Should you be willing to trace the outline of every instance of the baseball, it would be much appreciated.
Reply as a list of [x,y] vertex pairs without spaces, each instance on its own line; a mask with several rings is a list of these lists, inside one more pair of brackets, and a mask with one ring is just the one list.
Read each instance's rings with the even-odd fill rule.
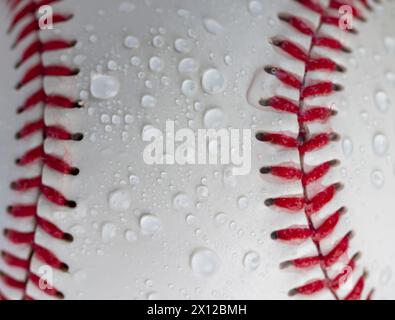
[[385,0],[111,0],[2,0],[0,6],[0,252],[0,300],[105,300],[214,300],[313,299],[358,300],[395,298],[395,216],[394,212],[395,164],[395,1]]

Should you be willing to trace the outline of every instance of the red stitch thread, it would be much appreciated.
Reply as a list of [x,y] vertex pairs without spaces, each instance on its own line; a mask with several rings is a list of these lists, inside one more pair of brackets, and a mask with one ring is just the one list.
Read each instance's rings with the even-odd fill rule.
[[31,2],[29,2],[23,6],[15,13],[9,28],[8,27],[8,32],[11,32],[14,27],[23,19],[27,17],[31,14],[34,14],[39,7],[44,5],[48,5],[58,1],[59,0],[43,0],[37,3]]
[[15,267],[24,269],[28,269],[29,267],[29,261],[26,259],[21,259],[7,252],[3,251],[1,254],[4,262],[8,265],[12,267]]
[[25,103],[17,109],[17,113],[21,113],[33,108],[39,104],[44,103],[47,107],[60,108],[81,108],[82,104],[80,101],[76,102],[66,97],[58,95],[47,95],[43,89],[39,89],[38,91],[34,93],[26,99]]
[[[13,49],[17,47],[22,41],[30,35],[35,32],[37,32],[40,30],[39,27],[38,22],[35,18],[25,26],[19,33],[15,41],[12,46]],[[70,15],[66,15],[54,14],[53,17],[53,24],[56,24],[68,21],[69,20],[74,16]]]
[[31,57],[37,53],[41,53],[41,54],[46,52],[60,50],[68,48],[75,46],[76,42],[77,41],[55,40],[51,40],[46,42],[37,41],[33,42],[30,46],[26,48],[22,55],[21,59],[16,63],[15,67],[18,68]]
[[[285,133],[261,132],[256,135],[257,140],[275,145],[284,148],[296,149],[299,154],[300,166],[276,166],[264,167],[260,169],[261,174],[270,174],[286,181],[296,180],[301,182],[303,189],[303,196],[282,196],[265,200],[265,205],[275,207],[295,214],[303,210],[307,221],[307,226],[289,227],[272,232],[271,236],[273,240],[290,241],[300,241],[311,239],[316,247],[317,255],[298,258],[282,262],[279,268],[293,267],[301,269],[306,269],[319,265],[322,271],[324,278],[306,283],[289,291],[289,295],[310,295],[326,289],[330,291],[335,299],[340,299],[337,291],[355,269],[356,261],[360,254],[355,254],[344,268],[335,277],[330,278],[328,274],[328,268],[334,265],[349,250],[349,242],[353,235],[351,231],[344,235],[332,248],[329,252],[324,253],[321,248],[321,242],[334,231],[346,209],[342,207],[327,218],[317,228],[313,223],[311,216],[320,212],[323,207],[329,203],[342,188],[340,182],[325,187],[310,197],[307,192],[307,186],[320,180],[335,166],[339,164],[338,160],[327,161],[308,170],[305,164],[305,155],[325,147],[334,141],[339,140],[339,135],[332,132],[324,132],[311,136],[306,125],[308,122],[327,121],[331,116],[335,116],[337,112],[327,107],[312,107],[306,106],[306,98],[333,94],[334,92],[342,90],[342,86],[328,81],[317,81],[313,83],[307,83],[307,74],[312,71],[319,70],[325,70],[329,72],[344,72],[345,68],[332,60],[325,57],[312,57],[313,48],[317,46],[346,53],[352,52],[338,40],[321,34],[322,25],[329,24],[338,26],[339,18],[328,14],[326,9],[339,9],[341,5],[346,4],[336,0],[330,0],[328,8],[324,9],[316,0],[295,0],[301,5],[320,16],[320,21],[315,30],[310,22],[298,17],[284,13],[279,14],[279,19],[290,25],[293,29],[311,39],[310,47],[307,52],[294,42],[286,39],[272,39],[271,43],[287,54],[290,58],[302,61],[305,65],[305,71],[302,79],[278,67],[268,66],[264,68],[266,72],[276,77],[282,84],[299,90],[299,102],[294,102],[282,97],[271,97],[267,99],[262,98],[258,103],[264,107],[269,107],[276,111],[296,114],[298,118],[299,130],[298,137],[294,138]],[[365,271],[344,299],[348,300],[361,298],[367,274]],[[361,13],[352,5],[353,14],[361,21],[365,20]],[[365,7],[369,8],[366,1],[360,0]],[[366,297],[371,299],[373,290]],[[357,30],[349,30],[355,34]]]
[[[38,216],[37,203],[29,204],[12,204],[7,209],[9,215],[16,219],[21,219],[29,217],[35,219],[35,229],[30,232],[24,232],[14,229],[3,229],[4,236],[12,243],[18,245],[30,245],[31,253],[27,259],[23,259],[10,252],[1,252],[2,259],[8,266],[26,270],[26,277],[23,281],[15,279],[0,270],[0,279],[6,286],[23,291],[23,299],[30,300],[34,298],[27,295],[26,288],[29,281],[46,294],[59,298],[64,298],[63,292],[49,286],[40,287],[40,278],[30,270],[31,260],[33,256],[47,265],[64,272],[68,271],[68,265],[57,257],[54,252],[35,243],[35,237],[36,229],[39,228],[53,238],[69,242],[73,241],[73,236],[63,231],[54,224]],[[37,34],[35,40],[28,44],[14,67],[18,68],[36,54],[40,57],[40,62],[28,68],[16,86],[16,89],[21,89],[36,80],[41,80],[41,88],[29,96],[22,106],[17,109],[17,113],[25,112],[42,104],[46,107],[61,108],[82,108],[82,103],[61,95],[47,95],[43,86],[44,77],[61,76],[75,76],[80,71],[61,65],[44,65],[42,59],[42,53],[70,48],[75,45],[77,41],[61,39],[53,39],[42,42]],[[14,48],[22,42],[25,38],[31,34],[40,32],[36,14],[40,6],[55,3],[61,0],[29,0],[24,4],[19,0],[7,0],[13,16],[9,29],[9,33],[26,19],[27,21],[18,34],[12,47]],[[73,133],[58,125],[46,126],[43,116],[39,119],[25,124],[15,135],[15,139],[24,139],[36,134],[42,134],[43,140],[48,139],[79,141],[83,139],[83,133]],[[27,166],[35,162],[64,174],[75,175],[79,174],[79,169],[72,166],[62,159],[54,155],[45,154],[44,141],[40,145],[26,151],[15,163],[20,166]],[[77,205],[75,201],[67,199],[64,195],[54,188],[42,184],[42,173],[39,176],[19,179],[11,183],[11,188],[18,192],[24,192],[34,188],[38,189],[41,195],[54,204],[73,208]],[[54,13],[53,22],[58,23],[68,21],[73,15]],[[6,295],[0,294],[0,299],[7,299]]]

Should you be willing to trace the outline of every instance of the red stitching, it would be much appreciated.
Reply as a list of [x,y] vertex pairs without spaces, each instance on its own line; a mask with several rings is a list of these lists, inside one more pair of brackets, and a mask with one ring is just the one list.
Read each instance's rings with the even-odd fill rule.
[[[329,72],[344,72],[345,68],[327,57],[313,56],[313,48],[317,46],[328,49],[348,53],[352,51],[343,45],[340,40],[321,34],[322,25],[329,24],[338,26],[339,18],[331,15],[332,8],[337,10],[344,4],[351,5],[338,0],[330,0],[327,8],[323,8],[318,1],[310,0],[295,0],[306,9],[316,13],[321,17],[318,27],[313,28],[311,23],[299,17],[285,13],[279,14],[279,19],[288,24],[297,32],[307,36],[312,40],[308,51],[302,49],[299,45],[288,39],[272,39],[271,43],[285,53],[289,58],[301,61],[305,64],[305,71],[302,79],[291,73],[276,66],[266,66],[264,70],[278,79],[282,85],[298,89],[300,98],[295,102],[280,96],[271,97],[266,99],[262,98],[259,102],[260,106],[268,107],[278,112],[291,113],[297,115],[299,127],[298,137],[292,137],[288,133],[270,132],[259,132],[256,136],[257,140],[284,148],[297,149],[299,156],[299,165],[278,165],[260,168],[260,173],[265,175],[269,174],[285,181],[300,181],[303,188],[303,196],[282,196],[265,200],[265,206],[276,207],[294,214],[303,210],[307,221],[307,226],[290,227],[273,231],[270,237],[274,240],[287,242],[294,241],[301,243],[308,239],[312,240],[318,253],[314,256],[298,258],[282,262],[280,268],[292,267],[302,269],[319,266],[323,274],[322,279],[311,281],[289,291],[289,295],[312,295],[325,289],[329,290],[335,299],[341,299],[337,291],[348,279],[350,275],[354,270],[359,253],[355,254],[341,272],[334,277],[330,278],[328,268],[332,266],[349,251],[349,244],[353,234],[349,232],[340,239],[329,252],[323,252],[321,248],[321,242],[331,234],[339,223],[342,216],[346,213],[346,209],[342,207],[331,215],[319,226],[315,226],[311,217],[315,214],[319,214],[320,210],[330,202],[342,188],[342,184],[336,183],[325,187],[311,196],[307,193],[307,187],[312,183],[320,180],[335,166],[339,164],[339,160],[331,160],[309,169],[305,163],[305,155],[325,147],[334,141],[339,140],[339,135],[332,132],[323,132],[315,135],[311,135],[306,124],[317,121],[324,122],[337,114],[336,110],[323,106],[305,106],[305,98],[332,94],[343,89],[340,85],[327,81],[306,82],[306,77],[309,72],[317,70],[325,70]],[[367,274],[365,271],[355,283],[353,288],[343,299],[348,300],[361,299]],[[365,21],[364,15],[351,3],[354,16],[361,21]],[[359,0],[365,8],[371,9],[368,3],[364,0]],[[367,299],[372,297],[373,291],[369,292]],[[350,31],[356,34],[356,29]]]
[[66,97],[59,95],[47,95],[43,89],[39,89],[39,90],[29,96],[26,100],[24,104],[17,109],[17,113],[21,113],[35,107],[41,103],[45,104],[47,107],[58,108],[81,108],[83,104],[79,101],[75,101]]
[[[59,259],[52,251],[35,243],[35,233],[38,228],[53,238],[68,242],[73,241],[73,236],[63,231],[54,224],[38,216],[37,203],[31,204],[24,204],[20,203],[9,206],[7,210],[9,215],[16,219],[31,217],[35,219],[35,229],[30,232],[24,232],[14,229],[3,229],[4,236],[12,243],[18,245],[28,245],[32,248],[28,259],[22,259],[11,252],[1,251],[2,259],[8,267],[23,269],[26,273],[26,277],[23,281],[15,279],[11,276],[0,270],[0,279],[6,286],[23,291],[23,299],[29,300],[34,299],[26,294],[27,283],[30,282],[46,294],[61,299],[65,297],[58,289],[40,288],[40,277],[31,271],[31,261],[33,256],[44,263],[63,272],[67,272],[69,268],[67,264]],[[43,83],[45,77],[60,76],[75,76],[80,71],[61,65],[44,65],[42,56],[44,52],[66,49],[74,46],[77,41],[61,39],[52,39],[43,43],[38,36],[26,47],[14,68],[18,68],[23,64],[28,62],[30,58],[36,55],[40,56],[40,62],[28,68],[15,88],[20,89],[34,81],[41,81],[41,88],[27,98],[24,104],[17,109],[17,113],[25,112],[40,105],[57,108],[82,108],[82,103],[60,95],[47,95],[44,90]],[[46,126],[43,116],[36,120],[25,124],[15,135],[15,139],[24,139],[36,134],[42,134],[43,140],[41,144],[25,152],[15,163],[20,166],[27,166],[35,162],[40,162],[42,168],[45,166],[63,174],[75,175],[79,174],[79,169],[70,165],[64,160],[54,155],[47,154],[44,149],[44,139],[68,140],[79,141],[83,139],[83,133],[73,133],[58,125]],[[27,21],[18,34],[12,48],[20,44],[28,35],[40,32],[36,14],[40,6],[52,4],[61,0],[7,0],[13,16],[9,29],[10,33],[25,20]],[[62,193],[51,187],[44,185],[41,175],[34,177],[21,178],[11,183],[11,188],[18,192],[25,192],[31,189],[38,189],[40,194],[55,205],[73,208],[77,205],[75,201],[67,199]],[[69,20],[73,15],[54,13],[54,23],[61,23]],[[0,292],[0,300],[8,298]]]

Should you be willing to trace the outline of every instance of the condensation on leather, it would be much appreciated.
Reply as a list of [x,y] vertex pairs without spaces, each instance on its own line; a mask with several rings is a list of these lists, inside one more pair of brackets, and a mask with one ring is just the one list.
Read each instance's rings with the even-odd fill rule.
[[[127,73],[116,72],[121,82],[121,90],[116,98],[106,103],[90,98],[84,110],[46,110],[45,119],[48,123],[62,123],[73,131],[83,131],[87,138],[80,143],[64,142],[45,142],[46,150],[70,159],[82,172],[76,179],[44,170],[43,181],[79,203],[75,210],[56,207],[41,198],[39,204],[39,214],[75,235],[74,244],[61,243],[37,231],[36,241],[45,245],[70,265],[68,275],[54,270],[55,284],[68,298],[144,298],[154,290],[162,298],[287,298],[288,289],[321,275],[319,269],[307,272],[281,271],[277,267],[281,261],[313,253],[314,247],[308,243],[300,247],[278,245],[270,239],[270,232],[281,226],[305,224],[303,215],[288,215],[268,209],[263,204],[265,197],[284,194],[284,184],[262,180],[258,168],[271,162],[297,161],[297,153],[279,151],[254,142],[251,174],[238,178],[236,189],[224,185],[221,178],[214,179],[214,171],[223,172],[224,167],[151,167],[144,164],[141,157],[144,147],[140,134],[144,125],[150,123],[163,128],[165,120],[178,118],[179,127],[187,127],[186,104],[176,105],[182,79],[177,72],[177,63],[182,57],[193,56],[200,64],[200,72],[213,67],[220,69],[227,79],[226,95],[204,95],[200,92],[196,98],[204,108],[219,107],[225,112],[228,125],[233,127],[272,130],[282,128],[286,131],[298,130],[287,121],[281,122],[282,116],[253,108],[246,96],[255,76],[266,64],[288,63],[270,45],[268,39],[274,36],[295,36],[291,30],[275,19],[278,12],[296,12],[296,3],[287,0],[264,2],[262,17],[251,17],[246,0],[232,3],[206,1],[204,7],[196,1],[152,1],[151,7],[139,3],[131,13],[118,12],[120,2],[71,0],[55,4],[55,10],[75,13],[73,21],[57,26],[64,38],[77,36],[81,46],[64,52],[64,57],[71,63],[77,54],[87,55],[79,76],[72,82],[60,79],[44,84],[51,92],[66,92],[77,99],[81,91],[89,91],[89,75],[101,64],[105,71],[108,60],[113,59],[120,65],[128,64]],[[380,280],[387,267],[393,267],[395,263],[388,253],[391,248],[391,234],[381,231],[395,219],[387,213],[391,205],[389,194],[393,188],[392,165],[370,154],[360,155],[358,141],[370,150],[371,135],[362,122],[358,123],[359,113],[355,109],[364,106],[383,121],[381,128],[389,135],[393,133],[393,122],[375,111],[372,100],[367,102],[358,94],[360,81],[365,92],[373,94],[372,79],[379,79],[390,64],[390,56],[381,57],[386,61],[379,67],[356,53],[356,59],[365,59],[355,68],[347,61],[348,70],[344,83],[348,109],[330,124],[341,134],[352,136],[355,143],[353,159],[344,158],[339,145],[329,151],[347,165],[347,172],[353,179],[352,184],[337,171],[337,177],[349,186],[335,204],[344,204],[352,208],[348,222],[356,232],[355,250],[362,249],[366,266],[377,266],[370,279],[373,286],[382,287],[378,294],[391,296],[391,282],[382,285]],[[137,80],[139,69],[130,65],[131,56],[141,56],[149,79],[152,75],[147,70],[148,57],[160,55],[166,63],[165,73],[172,81],[169,87],[156,90],[145,89],[143,80]],[[210,277],[204,278],[191,272],[189,262],[191,253],[199,247],[208,247],[217,253],[220,263],[218,272]],[[363,158],[367,163],[376,163],[386,169],[386,184],[377,196],[381,198],[380,205],[373,200],[359,201],[355,198],[359,185],[367,199],[376,192],[370,185],[370,168],[364,171],[365,175],[355,173],[354,163],[360,164]],[[373,23],[360,26],[360,34],[355,40],[354,47],[380,48],[385,28],[385,17],[382,13]],[[124,212],[114,212],[108,205],[108,194],[119,187],[130,188],[127,176],[132,173],[139,176],[141,182],[135,190],[130,189],[133,206]],[[172,205],[172,199],[179,192],[186,193],[196,203],[196,189],[205,176],[210,193],[199,210],[193,207],[186,211],[177,211]],[[114,124],[112,133],[106,133],[100,119],[102,114],[118,113],[135,115],[136,120],[125,130]],[[153,238],[140,234],[138,225],[139,216],[149,212],[160,218],[163,229]],[[164,49],[180,37],[187,38],[189,29],[196,32],[199,44],[187,55]],[[255,272],[245,270],[242,257],[251,249],[260,253],[261,265]],[[166,29],[166,45],[161,49],[152,47],[150,27]],[[208,34],[201,21],[206,18],[214,18],[224,26],[222,35]],[[144,111],[140,105],[141,95],[156,91],[158,104],[155,109]],[[117,226],[117,235],[111,242],[103,243],[100,229],[106,222]],[[227,212],[228,224],[234,220],[237,226],[235,232],[226,225],[218,226],[212,217],[218,212]],[[140,38],[140,49],[127,49],[122,45],[127,34]],[[138,232],[138,242],[127,242],[123,234],[130,229]],[[248,208],[241,211],[236,202],[243,194],[249,198]],[[59,60],[62,53],[45,54],[44,62]],[[28,294],[41,299],[46,297],[29,284]],[[196,223],[191,226],[184,221],[187,213],[196,215]],[[330,158],[323,153],[311,154],[311,162]],[[301,188],[297,184],[286,188],[288,194],[301,193]],[[191,17],[187,19],[177,16],[177,9],[189,10]],[[366,69],[376,71],[378,76],[362,80]],[[202,127],[203,112],[195,112],[197,127]],[[233,57],[230,67],[223,64],[226,53]],[[32,270],[37,271],[42,264],[33,258]],[[123,130],[127,131],[129,138],[126,143],[120,138]],[[159,184],[157,179],[163,170],[168,176]],[[301,66],[295,65],[290,69],[298,75],[301,71]],[[96,43],[89,40],[91,35],[97,36]],[[152,288],[146,285],[148,278],[152,281]],[[244,236],[238,236],[238,229],[243,230]],[[367,137],[360,140],[361,130]],[[150,118],[137,118],[143,113]],[[342,106],[341,98],[336,97],[338,104]],[[317,298],[330,297],[324,293]],[[373,36],[373,29],[381,36]]]

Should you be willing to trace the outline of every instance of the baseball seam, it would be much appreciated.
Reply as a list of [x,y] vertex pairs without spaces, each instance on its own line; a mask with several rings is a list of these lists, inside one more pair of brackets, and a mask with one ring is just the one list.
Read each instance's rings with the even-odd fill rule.
[[[30,247],[30,252],[27,258],[22,258],[8,251],[1,252],[2,258],[6,265],[11,268],[23,269],[25,276],[24,280],[17,279],[0,270],[0,279],[6,286],[22,292],[22,299],[34,299],[27,294],[27,283],[31,283],[41,291],[52,297],[63,299],[65,295],[51,285],[40,285],[42,279],[30,269],[33,256],[43,263],[55,269],[65,272],[69,269],[68,265],[57,257],[55,253],[35,242],[35,236],[38,229],[53,238],[69,242],[73,241],[73,236],[61,230],[58,226],[39,216],[38,207],[38,200],[43,197],[54,205],[73,208],[77,205],[75,201],[67,199],[61,192],[43,183],[43,168],[48,168],[61,174],[78,175],[79,169],[72,166],[59,156],[47,154],[44,147],[46,139],[78,141],[83,140],[83,135],[79,133],[71,133],[67,129],[57,125],[46,126],[44,115],[46,108],[80,108],[82,103],[61,95],[50,95],[45,92],[44,85],[44,79],[48,77],[65,77],[78,75],[79,71],[59,64],[44,65],[43,54],[47,52],[62,50],[75,46],[76,41],[63,39],[59,37],[44,41],[41,40],[38,13],[40,6],[53,4],[62,0],[7,0],[12,16],[12,21],[8,30],[9,34],[22,24],[12,48],[13,50],[29,37],[34,38],[23,51],[21,57],[15,65],[16,70],[30,61],[34,57],[38,57],[38,63],[31,63],[16,86],[15,90],[21,90],[30,83],[40,82],[40,88],[26,99],[24,104],[16,110],[20,114],[41,107],[42,111],[39,119],[26,123],[15,135],[16,140],[24,139],[37,135],[42,135],[40,145],[28,150],[16,161],[16,165],[23,167],[38,163],[40,167],[40,176],[23,178],[11,183],[11,188],[17,192],[22,193],[37,189],[38,194],[35,203],[24,204],[18,203],[10,205],[7,209],[8,213],[15,219],[33,219],[34,223],[33,231],[25,232],[14,229],[3,229],[4,235],[9,242],[17,246],[22,245]],[[73,16],[69,14],[53,13],[53,25],[69,21]],[[0,293],[1,299],[8,299],[5,295]]]
[[[349,252],[349,242],[353,234],[350,230],[325,254],[321,247],[321,242],[334,231],[346,209],[342,207],[331,215],[318,227],[314,225],[312,217],[331,201],[342,188],[342,184],[336,182],[311,196],[308,190],[309,186],[323,178],[333,166],[338,165],[340,161],[335,159],[323,163],[311,169],[306,168],[305,155],[327,146],[333,141],[339,140],[339,135],[332,132],[323,132],[312,136],[309,132],[307,123],[318,122],[325,122],[338,113],[333,109],[325,107],[308,107],[304,99],[311,97],[330,95],[343,89],[340,85],[327,81],[318,81],[308,85],[307,76],[312,71],[344,72],[346,69],[325,56],[313,56],[313,48],[320,47],[350,54],[350,49],[343,46],[341,42],[335,38],[322,34],[321,29],[323,25],[328,24],[339,27],[339,16],[331,15],[330,10],[337,10],[344,5],[349,5],[355,18],[361,21],[366,21],[357,7],[350,2],[330,0],[327,8],[322,7],[317,1],[309,0],[295,0],[304,8],[320,16],[318,25],[314,28],[311,23],[297,16],[286,14],[279,14],[279,19],[288,24],[295,30],[311,39],[310,46],[307,51],[301,48],[291,40],[272,39],[272,44],[287,54],[290,58],[302,61],[305,67],[302,79],[287,71],[274,66],[266,66],[265,71],[274,76],[284,85],[299,90],[299,100],[295,102],[278,96],[260,100],[260,104],[265,107],[269,107],[278,111],[295,114],[297,118],[299,130],[297,138],[281,133],[258,132],[256,138],[260,141],[272,144],[284,148],[297,150],[299,159],[297,166],[273,166],[260,168],[261,174],[270,174],[286,181],[300,181],[303,189],[303,196],[288,196],[266,199],[265,204],[270,207],[276,207],[284,211],[298,212],[303,210],[307,221],[307,227],[292,227],[272,232],[272,239],[288,242],[311,239],[315,247],[317,253],[313,256],[298,258],[281,263],[280,268],[292,267],[305,270],[312,267],[319,266],[323,275],[321,279],[310,281],[289,291],[290,296],[299,295],[310,296],[325,289],[329,290],[335,299],[353,300],[361,299],[367,275],[366,271],[360,276],[346,296],[341,298],[337,290],[350,279],[350,275],[355,269],[357,259],[361,253],[354,254],[343,269],[333,277],[329,275],[330,268]],[[367,0],[358,0],[368,10],[372,9]],[[373,289],[367,294],[367,299],[372,299]],[[355,29],[345,30],[356,34]]]

